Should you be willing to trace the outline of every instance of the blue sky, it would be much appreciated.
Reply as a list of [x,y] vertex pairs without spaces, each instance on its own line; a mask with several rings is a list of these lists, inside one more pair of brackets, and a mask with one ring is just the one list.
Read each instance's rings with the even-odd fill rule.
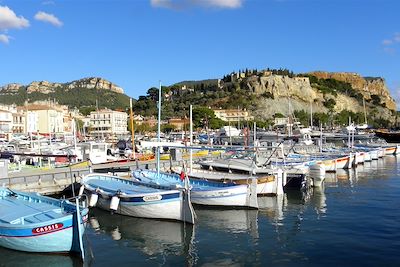
[[400,1],[396,0],[133,0],[45,0],[41,1],[27,0],[0,0],[0,85],[15,82],[26,84],[36,80],[64,82],[91,76],[103,77],[124,88],[128,95],[137,98],[161,80],[163,84],[168,85],[184,80],[195,80],[220,77],[235,70],[249,68],[287,68],[296,72],[305,72],[317,70],[357,72],[364,76],[380,76],[385,78],[393,96],[400,101]]

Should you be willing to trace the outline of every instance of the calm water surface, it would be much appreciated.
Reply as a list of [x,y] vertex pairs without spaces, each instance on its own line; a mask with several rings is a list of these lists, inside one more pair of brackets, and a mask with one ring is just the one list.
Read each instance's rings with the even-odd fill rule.
[[[100,210],[91,210],[87,233],[87,255],[92,254],[93,258],[84,265],[91,266],[255,266],[400,266],[400,171],[398,159],[392,155],[349,171],[340,171],[335,174],[328,174],[324,188],[311,190],[306,193],[290,192],[281,197],[259,197],[260,210],[227,210],[196,208],[198,220],[194,227],[179,223],[133,218],[109,214]],[[73,257],[58,255],[39,255],[16,252],[0,248],[0,266],[80,266],[79,260]]]

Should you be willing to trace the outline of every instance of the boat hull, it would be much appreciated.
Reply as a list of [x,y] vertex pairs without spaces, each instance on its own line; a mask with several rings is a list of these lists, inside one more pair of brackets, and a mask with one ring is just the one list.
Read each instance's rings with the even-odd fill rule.
[[[93,196],[98,196],[97,202],[92,204],[97,206],[102,209],[109,211],[111,210],[118,214],[135,217],[157,219],[176,220],[190,223],[194,223],[194,214],[190,199],[190,193],[183,189],[178,190],[162,187],[157,185],[151,186],[147,186],[131,181],[108,175],[90,174],[83,178],[81,182],[89,193]],[[117,204],[113,203],[113,199],[117,200]]]
[[67,200],[59,200],[47,197],[34,193],[28,193],[8,190],[10,189],[0,188],[0,246],[19,251],[45,253],[61,253],[76,252],[81,253],[84,259],[82,238],[85,228],[84,226],[87,219],[88,209],[83,207],[78,207],[74,204],[80,205],[78,198],[75,204],[71,202]]
[[[72,215],[71,219],[66,221],[47,222],[40,226],[25,228],[4,228],[0,230],[0,246],[11,249],[28,252],[49,253],[67,253],[73,251],[76,244],[73,243],[77,241],[74,237],[74,230],[72,226]],[[49,228],[49,225],[62,225],[64,226],[60,229],[49,233],[39,234],[33,234],[34,229],[45,229],[45,227]],[[83,224],[81,224],[81,239],[85,228]]]
[[[256,199],[256,184],[254,184],[254,197],[252,194],[252,188],[250,184],[243,184],[239,185],[232,183],[213,182],[200,179],[192,179],[190,182],[191,202],[198,205],[219,206],[244,207],[254,208],[258,208],[258,204],[252,200]],[[156,178],[157,173],[147,170],[133,172],[133,176],[145,183],[158,183],[165,186],[184,186],[183,182],[177,175],[165,173],[160,174],[160,179]]]
[[[180,193],[176,193],[177,195],[172,198],[151,203],[142,201],[129,200],[125,201],[121,199],[119,206],[115,213],[128,216],[143,218],[159,219],[174,220],[183,220],[182,211],[182,197]],[[97,204],[98,207],[104,210],[110,211],[111,198],[106,198],[100,197]]]
[[244,207],[249,206],[248,201],[248,187],[245,185],[239,185],[232,188],[225,188],[214,190],[210,190],[202,191],[193,189],[191,192],[191,197],[192,203],[200,205],[217,206],[223,206]]

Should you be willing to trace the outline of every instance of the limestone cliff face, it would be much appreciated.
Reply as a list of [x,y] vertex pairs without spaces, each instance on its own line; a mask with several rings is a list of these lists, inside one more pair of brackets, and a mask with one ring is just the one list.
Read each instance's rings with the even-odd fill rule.
[[15,83],[11,83],[6,85],[5,85],[1,87],[0,86],[0,91],[3,92],[8,92],[10,93],[17,92],[21,86],[24,86],[21,84]]
[[[331,98],[335,100],[336,104],[333,110],[335,112],[340,112],[343,110],[347,110],[355,112],[364,112],[362,104],[356,99],[340,93],[334,96],[329,94],[324,95],[311,85],[308,77],[292,77],[281,75],[269,74],[260,76],[255,75],[243,78],[239,81],[242,85],[242,89],[246,89],[255,94],[260,95],[253,111],[255,116],[265,118],[270,117],[276,113],[288,114],[289,110],[289,105],[291,110],[304,110],[310,113],[310,107],[312,102],[313,112],[321,112],[325,113],[329,110],[324,106],[324,102]],[[357,74],[345,73],[327,73],[319,72],[311,74],[324,79],[331,78],[350,83],[354,89],[360,92],[366,100],[366,105],[367,113],[393,121],[392,110],[396,110],[396,104],[390,94],[383,79],[367,79],[363,78]],[[381,99],[381,103],[385,103],[386,107],[378,106],[374,106],[370,100],[372,95],[379,95]]]
[[270,74],[272,75],[264,76],[260,77],[256,76],[249,77],[247,80],[247,87],[255,93],[258,94],[268,93],[274,97],[272,98],[285,98],[289,97],[293,99],[296,99],[307,102],[314,101],[323,101],[323,95],[319,93],[311,87],[308,77],[297,77],[291,78],[287,76],[277,75]]
[[391,96],[383,78],[365,78],[356,73],[338,72],[336,73],[316,71],[318,72],[311,72],[310,74],[315,76],[321,79],[334,79],[345,82],[350,83],[354,89],[358,90],[363,95],[366,100],[370,100],[372,95],[377,95],[381,97],[382,103],[385,103],[386,107],[391,110],[396,110],[396,104],[394,100]]
[[[102,78],[94,77],[85,78],[67,83],[56,83],[45,81],[35,81],[26,86],[26,89],[28,94],[35,92],[46,94],[50,93],[55,92],[56,88],[63,88],[67,91],[75,88],[79,88],[100,89],[109,90],[114,92],[123,94],[124,90],[120,87],[111,82],[106,80]],[[15,83],[11,83],[1,87],[0,88],[1,93],[12,93],[17,91],[23,85]]]
[[92,77],[90,78],[86,78],[75,81],[72,82],[67,85],[68,89],[79,88],[100,89],[104,89],[113,91],[119,93],[124,93],[124,90],[120,87],[116,85],[111,82],[101,78]]
[[61,87],[63,85],[59,83],[53,83],[46,81],[34,81],[27,86],[27,90],[26,88],[28,94],[30,93],[37,92],[41,93],[48,94],[55,91],[55,88]]

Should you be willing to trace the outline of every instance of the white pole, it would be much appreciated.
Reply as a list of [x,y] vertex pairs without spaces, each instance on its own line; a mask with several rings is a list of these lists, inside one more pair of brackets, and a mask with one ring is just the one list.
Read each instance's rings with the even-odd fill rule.
[[352,147],[351,146],[350,142],[351,144],[351,130],[352,132],[351,127],[351,117],[349,117],[349,125],[348,130],[349,128],[348,133],[348,148]]
[[[72,122],[73,132],[73,136],[74,148],[74,152],[75,156],[78,156],[77,155],[77,147],[76,132],[76,125],[75,118],[73,118]],[[77,157],[76,157],[75,158],[75,162],[77,162]]]
[[256,122],[253,123],[254,133],[253,146],[256,147],[256,139],[257,141],[256,136]]
[[133,157],[134,161],[136,159],[135,144],[134,128],[133,111],[132,98],[130,98],[130,116],[131,132],[131,138]]
[[190,173],[192,173],[193,161],[192,144],[193,146],[193,130],[192,113],[192,105],[190,105],[190,153],[189,151],[190,159]]
[[368,125],[366,111],[365,103],[365,99],[363,97],[363,106],[364,112],[365,124]]
[[313,111],[312,100],[310,103],[310,113],[311,111],[310,120],[311,120],[310,123],[310,127],[312,130],[313,126]]
[[[159,83],[159,91],[158,108],[158,127],[157,138],[157,142],[160,143],[160,135],[161,127],[160,129],[161,119],[161,96],[162,98],[161,80]],[[158,144],[157,149],[157,178],[159,178],[160,174],[160,144]]]
[[322,128],[322,122],[320,122],[320,151],[322,154],[322,144],[323,140],[322,142],[323,135]]

